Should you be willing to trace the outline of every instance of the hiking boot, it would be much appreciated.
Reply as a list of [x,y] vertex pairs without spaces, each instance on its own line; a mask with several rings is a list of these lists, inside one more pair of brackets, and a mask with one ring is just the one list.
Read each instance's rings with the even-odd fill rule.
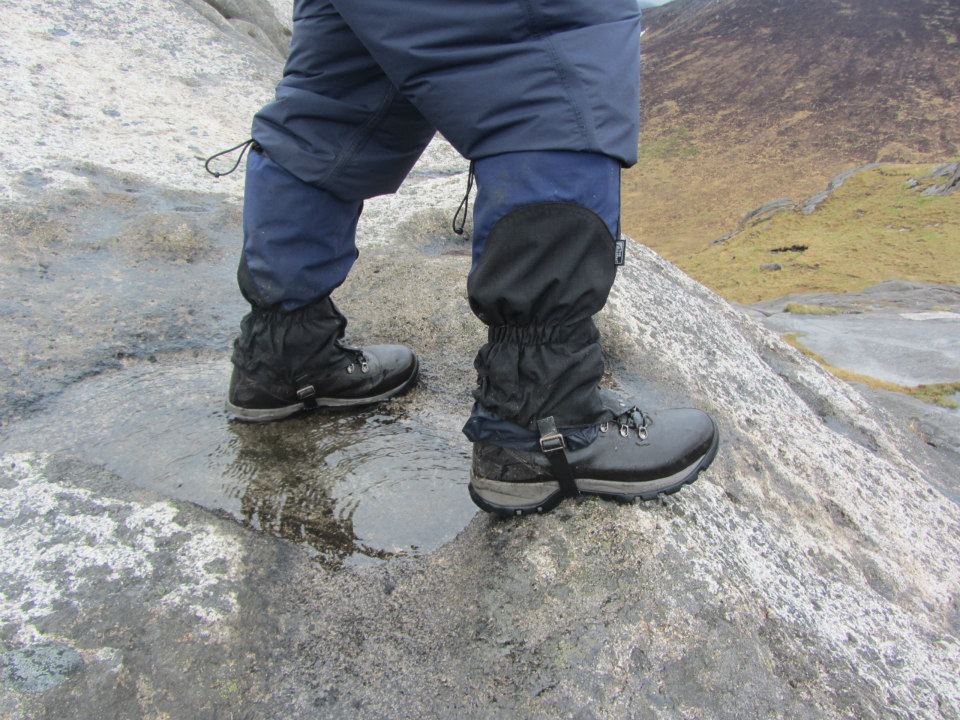
[[487,342],[479,349],[474,365],[477,371],[474,409],[463,430],[474,445],[469,491],[476,504],[488,512],[507,514],[548,511],[568,495],[587,494],[630,500],[675,492],[711,463],[718,449],[718,433],[712,418],[697,409],[673,409],[647,414],[599,389],[605,367],[599,332],[592,318],[605,306],[619,266],[624,262],[626,242],[618,233],[619,165],[601,156],[575,153],[561,156],[509,154],[478,159],[474,169],[480,190],[474,215],[474,265],[468,279],[468,297],[472,311],[488,328]]
[[283,419],[303,411],[319,408],[364,406],[403,394],[415,384],[418,374],[418,359],[411,349],[401,345],[377,345],[360,348],[349,347],[340,343],[347,321],[328,297],[316,303],[296,311],[265,310],[254,307],[241,323],[241,336],[235,341],[233,357],[234,368],[225,409],[237,420],[252,422],[264,422]]
[[236,419],[249,422],[265,422],[283,419],[305,410],[320,408],[344,408],[373,404],[402,394],[412,388],[418,377],[418,361],[411,349],[401,345],[378,345],[361,348],[343,348],[345,359],[326,372],[303,376],[300,382],[294,384],[274,382],[267,378],[257,378],[234,366],[226,409]]
[[719,433],[710,416],[696,409],[669,409],[647,414],[632,406],[597,426],[596,439],[584,447],[570,449],[551,417],[539,422],[540,450],[526,451],[479,443],[474,444],[469,492],[474,502],[483,510],[501,515],[545,512],[553,508],[565,497],[581,494],[607,497],[625,501],[654,499],[660,495],[674,493],[693,480],[714,461],[719,443]]

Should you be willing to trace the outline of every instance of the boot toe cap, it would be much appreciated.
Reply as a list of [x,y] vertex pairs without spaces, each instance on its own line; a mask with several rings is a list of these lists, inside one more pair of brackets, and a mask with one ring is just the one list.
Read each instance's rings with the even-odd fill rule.
[[686,464],[707,453],[714,443],[718,432],[712,417],[702,410],[691,408],[676,408],[654,414],[651,432],[656,432],[672,439],[666,446],[676,456],[672,464],[679,466]]
[[370,393],[388,392],[399,385],[405,385],[412,382],[419,370],[418,356],[409,348],[402,345],[374,345],[364,347],[363,351],[366,356],[375,362],[376,371],[379,376],[374,387],[369,390]]

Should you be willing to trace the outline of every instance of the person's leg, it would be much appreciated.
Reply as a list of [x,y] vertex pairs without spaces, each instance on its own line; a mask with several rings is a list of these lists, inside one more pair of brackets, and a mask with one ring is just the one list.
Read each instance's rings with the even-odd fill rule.
[[475,161],[478,189],[474,229],[474,265],[468,285],[471,308],[489,328],[489,341],[477,354],[477,404],[464,432],[475,443],[471,493],[482,508],[502,512],[545,510],[566,494],[584,491],[632,498],[678,489],[712,460],[717,436],[711,419],[698,411],[672,411],[652,417],[600,392],[603,358],[592,316],[604,306],[614,279],[619,245],[619,167],[636,161],[639,108],[639,15],[635,0],[531,0],[456,2],[445,0],[331,0],[404,96],[466,156]]
[[254,147],[248,159],[244,208],[244,244],[238,274],[239,287],[251,306],[233,350],[234,370],[227,407],[236,418],[252,421],[275,420],[313,406],[361,404],[387,398],[409,387],[416,380],[417,360],[408,349],[397,346],[379,346],[357,350],[340,345],[346,323],[329,296],[344,281],[356,258],[355,231],[364,198],[395,191],[436,131],[406,99],[402,97],[330,3],[325,0],[297,0],[290,54],[275,99],[259,112],[253,122]]
[[507,153],[542,150],[567,150],[605,154],[628,166],[636,161],[639,120],[639,15],[636,0],[403,0],[330,0],[401,93],[469,160]]
[[[601,415],[596,386],[604,368],[590,317],[603,306],[615,275],[614,245],[619,233],[619,170],[636,159],[639,118],[639,17],[635,0],[526,0],[458,2],[447,0],[330,0],[396,86],[463,155],[475,161],[478,187],[474,232],[474,267],[469,288],[472,309],[487,325],[516,325],[537,322],[540,314],[562,321],[586,322],[570,342],[587,343],[590,347],[556,347],[555,358],[566,357],[562,366],[526,352],[508,380],[503,347],[515,347],[515,339],[505,337],[486,346],[479,357],[480,385],[477,398],[490,412],[523,426],[567,403],[581,422],[592,422]],[[550,227],[552,252],[520,237],[525,233],[542,233],[523,206],[555,203],[545,214],[562,220],[573,215],[570,227]],[[502,254],[483,252],[494,225],[518,210],[526,213]],[[587,238],[584,215],[600,217],[606,238]],[[597,278],[576,270],[582,262],[597,270]],[[513,306],[507,319],[497,312],[506,304]],[[548,291],[550,282],[568,294]],[[563,378],[570,387],[556,385]]]
[[[605,368],[598,334],[591,317],[603,308],[615,277],[619,214],[620,163],[608,156],[592,153],[544,151],[498,155],[475,162],[478,191],[474,225],[474,264],[467,286],[472,309],[491,329],[488,342],[477,355],[478,385],[474,395],[482,409],[524,427],[534,427],[538,418],[552,416],[563,426],[591,425],[607,418],[598,393],[598,384]],[[483,439],[483,421],[481,416],[473,418],[467,429],[471,439]]]
[[718,445],[717,429],[707,414],[695,409],[645,410],[598,387],[605,368],[599,334],[592,318],[605,304],[625,249],[619,241],[619,163],[601,154],[552,152],[502,154],[475,162],[478,196],[475,212],[474,266],[467,285],[472,310],[489,326],[488,339],[475,360],[478,377],[475,407],[463,431],[475,444],[469,492],[481,509],[502,514],[547,511],[568,495],[586,493],[628,499],[648,499],[675,491],[692,480],[713,461]]

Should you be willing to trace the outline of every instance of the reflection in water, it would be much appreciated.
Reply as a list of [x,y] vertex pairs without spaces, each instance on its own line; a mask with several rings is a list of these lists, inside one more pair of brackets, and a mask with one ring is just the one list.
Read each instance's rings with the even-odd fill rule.
[[[338,483],[357,473],[363,477],[366,463],[380,457],[394,445],[408,445],[418,440],[399,427],[401,438],[378,431],[382,426],[388,434],[396,418],[367,412],[359,415],[327,416],[318,415],[293,421],[299,425],[293,432],[283,424],[257,425],[229,422],[228,429],[233,437],[229,445],[236,451],[233,461],[225,470],[226,494],[239,493],[241,517],[252,527],[285,539],[305,543],[319,550],[327,562],[337,564],[358,552],[366,556],[384,559],[403,552],[403,548],[390,549],[367,546],[355,534],[353,516],[363,498],[362,494],[347,504],[338,503],[335,493]],[[383,478],[366,477],[368,481],[389,481],[389,474]]]
[[228,423],[233,461],[224,469],[225,493],[239,497],[241,517],[253,527],[289,540],[304,542],[319,550],[326,561],[333,564],[361,557],[381,559],[428,549],[455,535],[476,512],[468,500],[465,487],[469,457],[461,440],[433,436],[401,415],[388,415],[374,408],[358,413],[318,413],[285,423],[262,425]]
[[236,452],[233,462],[227,467],[225,480],[238,481],[225,487],[226,494],[239,493],[241,516],[252,527],[285,539],[305,543],[320,550],[328,562],[338,563],[353,554],[356,540],[351,517],[338,517],[336,505],[330,493],[330,478],[319,472],[305,472],[304,461],[312,455],[297,436],[290,433],[277,432],[274,426],[253,426],[230,422],[228,428],[234,437],[231,443]]
[[432,550],[458,533],[476,512],[465,491],[469,464],[468,445],[455,426],[446,434],[437,434],[401,413],[402,403],[391,405],[391,414],[375,407],[351,414],[342,412],[316,413],[280,423],[253,426],[229,421],[221,410],[230,365],[224,358],[181,353],[76,383],[38,414],[9,428],[0,439],[0,450],[60,451],[106,467],[130,483],[226,512],[254,529],[315,548],[320,560],[334,567]]

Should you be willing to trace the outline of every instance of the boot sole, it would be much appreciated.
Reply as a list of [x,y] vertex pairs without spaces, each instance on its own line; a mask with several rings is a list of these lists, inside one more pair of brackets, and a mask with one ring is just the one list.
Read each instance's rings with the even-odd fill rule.
[[239,421],[253,423],[262,423],[286,419],[302,412],[315,409],[326,408],[342,408],[359,407],[384,401],[403,394],[411,389],[418,379],[419,371],[418,359],[410,376],[400,385],[384,393],[373,396],[358,398],[315,398],[316,408],[306,408],[302,402],[297,403],[282,407],[261,409],[236,406],[227,400],[225,404],[226,411],[235,419]]
[[[471,474],[469,493],[474,503],[484,511],[502,516],[544,513],[554,509],[566,496],[556,481],[524,483],[497,481]],[[576,484],[581,494],[608,498],[627,503],[637,500],[653,500],[663,495],[670,495],[677,492],[685,485],[693,483],[703,471],[709,467],[715,458],[719,447],[719,431],[716,431],[711,446],[705,454],[689,466],[668,476],[647,481],[638,482],[591,479],[577,479]]]

